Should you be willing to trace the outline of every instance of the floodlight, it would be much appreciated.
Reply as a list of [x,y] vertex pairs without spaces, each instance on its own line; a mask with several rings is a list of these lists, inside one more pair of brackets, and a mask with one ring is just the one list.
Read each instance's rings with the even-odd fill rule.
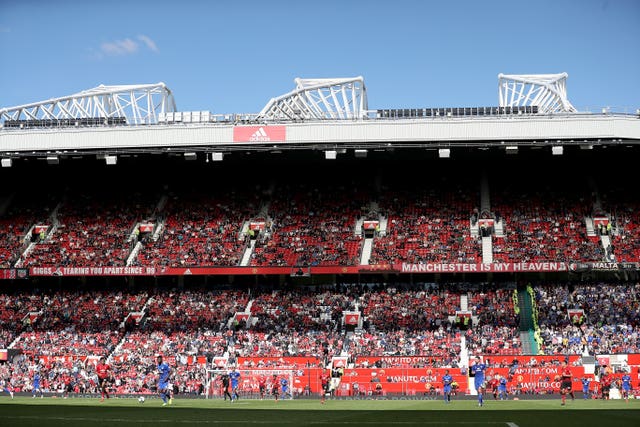
[[105,155],[104,160],[105,158],[106,165],[116,165],[117,163],[117,156],[113,155]]
[[325,151],[325,159],[330,160],[335,160],[337,156],[337,151],[335,150],[329,150]]

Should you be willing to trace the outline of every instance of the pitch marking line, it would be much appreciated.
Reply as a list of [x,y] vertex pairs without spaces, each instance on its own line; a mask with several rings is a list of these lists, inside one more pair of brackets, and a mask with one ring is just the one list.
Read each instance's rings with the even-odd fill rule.
[[[145,423],[163,423],[186,424],[274,424],[274,421],[258,420],[186,420],[164,419],[135,419],[113,418],[63,417],[22,416],[2,416],[0,419],[35,420],[46,421],[46,420],[65,421],[99,422],[116,423],[124,422]],[[515,423],[511,422],[477,421],[444,422],[414,421],[384,421],[388,425],[402,425],[457,424],[464,425],[468,424],[479,425],[502,425],[506,424],[509,427],[520,427]],[[379,422],[345,421],[307,421],[307,424],[329,424],[347,425],[354,424],[379,425]],[[292,421],[278,420],[277,423],[282,424],[298,424],[298,421]]]

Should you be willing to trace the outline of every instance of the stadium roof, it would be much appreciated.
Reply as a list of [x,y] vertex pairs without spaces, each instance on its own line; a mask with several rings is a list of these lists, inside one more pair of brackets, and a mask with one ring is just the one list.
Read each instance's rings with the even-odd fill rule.
[[271,99],[258,115],[259,119],[286,120],[313,119],[355,119],[365,117],[368,106],[364,80],[362,76],[353,78],[295,79],[296,86],[294,90],[281,96]]
[[0,109],[0,119],[9,120],[60,120],[126,117],[128,124],[149,124],[156,123],[160,114],[176,111],[176,105],[171,91],[163,82],[153,84],[129,85],[108,86],[102,85],[75,94],[19,106],[4,108]]
[[42,157],[47,154],[112,156],[130,153],[170,153],[183,152],[191,158],[198,152],[221,159],[222,153],[237,151],[321,150],[333,153],[337,150],[388,150],[398,148],[451,149],[495,147],[501,149],[519,147],[546,148],[573,146],[584,148],[613,145],[640,146],[640,114],[619,114],[608,112],[577,112],[568,99],[566,85],[567,73],[532,75],[499,75],[499,107],[429,108],[381,110],[369,110],[364,77],[309,79],[296,78],[294,90],[270,100],[258,114],[212,114],[207,111],[177,111],[172,93],[164,83],[142,85],[100,86],[72,95],[0,110],[0,144],[1,156],[6,162],[23,157]]
[[566,80],[568,76],[567,72],[560,74],[518,75],[511,75],[499,74],[499,102],[501,107],[532,106],[537,106],[540,113],[577,112],[567,97]]

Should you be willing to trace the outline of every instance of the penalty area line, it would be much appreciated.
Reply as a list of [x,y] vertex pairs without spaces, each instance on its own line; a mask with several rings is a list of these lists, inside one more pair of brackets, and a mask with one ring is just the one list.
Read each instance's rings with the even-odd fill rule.
[[[292,421],[280,420],[276,421],[260,420],[187,420],[165,419],[141,419],[119,418],[101,418],[79,417],[61,417],[39,416],[0,416],[0,420],[5,419],[21,420],[58,421],[102,422],[113,423],[143,423],[204,424],[290,424],[299,424],[299,421]],[[443,424],[460,425],[470,424],[502,425],[506,424],[509,427],[519,427],[516,423],[510,422],[482,421],[450,421]],[[385,421],[384,425],[427,425],[432,424],[443,425],[442,421],[424,421]],[[380,421],[339,421],[335,420],[329,422],[334,425],[349,425],[353,424],[362,425],[380,425]],[[329,421],[307,421],[306,424],[325,424]]]

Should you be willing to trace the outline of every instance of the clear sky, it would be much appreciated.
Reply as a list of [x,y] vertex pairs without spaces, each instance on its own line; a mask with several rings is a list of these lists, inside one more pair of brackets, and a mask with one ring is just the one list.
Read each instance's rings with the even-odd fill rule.
[[295,77],[311,78],[364,76],[370,108],[395,108],[485,106],[498,105],[497,74],[534,74],[568,72],[568,99],[580,110],[595,110],[608,105],[618,111],[640,109],[640,0],[535,0],[527,1],[435,0],[280,0],[210,0],[0,0],[0,107],[8,107],[68,95],[103,84],[110,85],[165,82],[173,91],[179,111],[208,110],[214,113],[258,113],[270,98],[292,91]]

